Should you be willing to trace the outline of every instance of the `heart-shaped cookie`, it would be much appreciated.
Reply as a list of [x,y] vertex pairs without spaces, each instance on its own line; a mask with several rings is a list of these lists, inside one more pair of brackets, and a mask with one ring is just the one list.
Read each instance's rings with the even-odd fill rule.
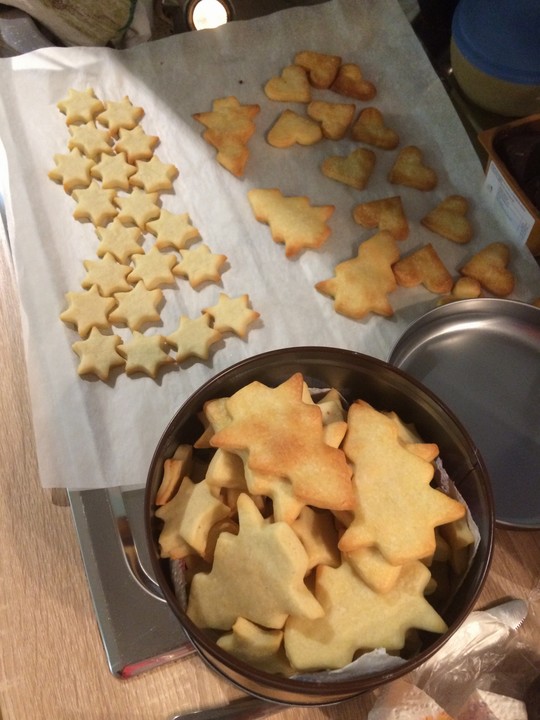
[[353,210],[353,219],[360,225],[367,228],[377,228],[380,230],[386,230],[392,233],[396,240],[405,240],[409,234],[409,226],[400,195],[379,199],[358,204]]
[[360,190],[365,189],[375,165],[376,157],[374,152],[365,148],[358,148],[347,156],[331,156],[325,159],[322,164],[321,169],[324,175],[330,178]]
[[321,123],[321,127],[324,137],[333,140],[339,140],[343,138],[352,121],[355,110],[355,105],[347,103],[333,103],[320,100],[316,100],[309,103],[307,107],[307,113],[309,117]]
[[361,70],[359,66],[353,63],[347,63],[340,66],[337,76],[331,87],[331,89],[339,94],[354,98],[363,101],[370,101],[376,94],[376,88],[374,84],[364,78]]
[[399,143],[399,134],[386,125],[382,114],[376,107],[370,107],[362,110],[351,129],[351,136],[354,140],[366,143],[382,149],[395,149]]
[[471,224],[466,216],[469,206],[468,200],[462,196],[458,195],[451,195],[446,198],[423,218],[420,223],[433,232],[454,242],[460,244],[465,244],[471,240],[473,234]]
[[400,151],[389,174],[388,178],[391,183],[406,186],[424,191],[432,190],[436,187],[438,179],[434,170],[424,164],[422,151],[417,146],[407,146]]
[[282,102],[311,102],[311,89],[306,70],[298,65],[292,65],[284,68],[280,76],[273,77],[264,85],[264,91],[269,99]]
[[267,134],[267,142],[274,147],[279,148],[288,148],[295,144],[306,145],[311,145],[321,140],[323,136],[321,128],[319,124],[308,117],[303,116],[291,110],[287,109],[282,112]]
[[500,297],[505,297],[513,291],[515,281],[513,273],[506,268],[510,260],[510,251],[508,246],[501,242],[495,242],[488,245],[471,257],[467,263],[460,269],[460,273],[465,276],[476,279],[488,292]]
[[301,66],[307,71],[310,84],[315,88],[324,89],[329,88],[335,79],[341,64],[341,57],[312,51],[301,51],[296,54],[294,60],[295,64]]

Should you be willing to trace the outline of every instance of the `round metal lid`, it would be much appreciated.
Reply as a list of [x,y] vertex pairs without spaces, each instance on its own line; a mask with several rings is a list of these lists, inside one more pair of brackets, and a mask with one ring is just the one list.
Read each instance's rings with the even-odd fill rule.
[[517,301],[501,299],[482,298],[453,302],[428,312],[409,327],[392,350],[389,362],[413,376],[436,394],[456,415],[468,431],[486,463],[493,489],[497,524],[511,528],[540,529],[540,308]]

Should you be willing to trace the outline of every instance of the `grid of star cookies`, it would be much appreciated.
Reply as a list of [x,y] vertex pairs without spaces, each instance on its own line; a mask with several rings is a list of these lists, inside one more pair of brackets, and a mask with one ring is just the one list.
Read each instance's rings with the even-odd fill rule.
[[[202,239],[188,212],[163,207],[164,196],[174,198],[174,182],[180,173],[178,166],[167,157],[159,136],[148,131],[142,126],[149,121],[145,111],[127,96],[117,99],[99,98],[92,87],[80,90],[71,88],[56,107],[64,115],[68,133],[66,152],[54,154],[54,165],[47,174],[74,200],[73,219],[92,226],[96,236],[95,256],[83,259],[80,289],[67,291],[59,318],[80,337],[71,344],[79,359],[77,373],[84,378],[96,377],[104,382],[123,372],[130,377],[147,376],[155,380],[163,369],[190,361],[206,361],[232,334],[246,339],[248,328],[260,315],[251,308],[248,294],[233,298],[223,291],[222,276],[229,268],[227,255],[213,252]],[[212,306],[201,308],[199,317],[178,316],[177,327],[162,328],[162,310],[166,302],[166,290],[193,293],[208,285],[217,285],[221,291]]]

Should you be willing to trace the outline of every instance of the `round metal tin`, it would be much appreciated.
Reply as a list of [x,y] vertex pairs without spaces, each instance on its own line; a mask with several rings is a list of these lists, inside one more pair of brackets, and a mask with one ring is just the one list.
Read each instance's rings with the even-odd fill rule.
[[413,376],[436,394],[459,418],[478,448],[487,467],[493,489],[497,524],[515,529],[540,529],[540,308],[517,301],[491,298],[482,298],[454,302],[437,308],[425,314],[408,328],[392,350],[389,362]]

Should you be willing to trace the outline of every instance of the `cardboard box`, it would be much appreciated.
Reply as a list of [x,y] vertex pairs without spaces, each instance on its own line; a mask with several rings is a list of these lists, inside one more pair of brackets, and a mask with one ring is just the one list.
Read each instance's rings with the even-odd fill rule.
[[[528,246],[534,256],[540,256],[540,188],[540,114],[535,114],[479,133],[478,138],[488,154],[486,169],[485,193],[491,201],[492,209],[511,234],[514,241]],[[537,186],[536,203],[531,199],[531,187],[536,180],[530,180],[532,175],[538,176]],[[508,156],[511,152],[512,146],[519,151],[512,162]],[[527,157],[528,144],[532,145],[531,155]]]

